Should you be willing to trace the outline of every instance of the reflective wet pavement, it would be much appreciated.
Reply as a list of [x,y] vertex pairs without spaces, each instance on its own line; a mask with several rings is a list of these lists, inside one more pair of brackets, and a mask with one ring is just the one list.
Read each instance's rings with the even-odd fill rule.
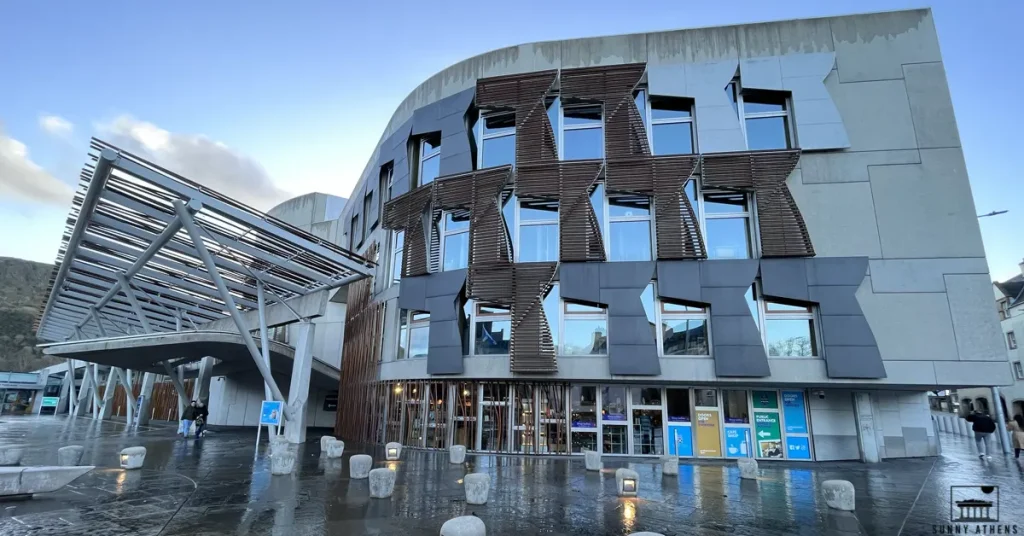
[[[654,460],[606,460],[603,473],[586,473],[582,459],[468,456],[466,467],[448,464],[446,453],[406,450],[394,466],[398,474],[394,497],[383,500],[369,498],[367,480],[349,480],[348,456],[365,452],[382,461],[381,449],[360,449],[348,444],[342,461],[320,458],[318,434],[310,434],[293,475],[271,477],[264,445],[254,463],[255,430],[221,430],[200,441],[175,438],[173,428],[154,426],[127,433],[121,423],[42,417],[1,417],[0,445],[26,445],[23,465],[55,465],[57,448],[71,443],[87,446],[83,462],[98,468],[62,491],[25,501],[0,502],[0,535],[43,534],[106,534],[173,535],[243,534],[436,535],[446,519],[472,513],[483,519],[490,535],[574,534],[619,535],[643,530],[672,534],[753,534],[933,534],[949,522],[951,485],[998,485],[1000,525],[1015,525],[1024,534],[1024,463],[1002,455],[982,462],[973,453],[973,440],[942,434],[943,457],[899,460],[870,465],[853,462],[807,463],[761,463],[761,479],[741,482],[732,463],[682,461],[678,478],[664,478]],[[856,514],[830,513],[820,495],[820,482],[837,478],[851,481],[857,489]],[[466,506],[460,480],[467,471],[490,473],[492,490],[488,505]],[[614,470],[628,465],[640,473],[639,499],[616,498]],[[128,472],[117,469],[117,454],[122,447],[144,445],[148,451],[144,470]]]

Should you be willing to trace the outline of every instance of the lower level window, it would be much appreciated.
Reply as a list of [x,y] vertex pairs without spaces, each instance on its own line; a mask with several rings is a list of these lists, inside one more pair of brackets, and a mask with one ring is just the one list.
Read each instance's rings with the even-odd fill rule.
[[756,285],[747,292],[748,304],[758,324],[768,356],[773,357],[811,357],[819,355],[814,306],[810,305],[778,302],[757,295]]
[[608,329],[607,312],[605,308],[565,301],[563,305],[563,330],[561,336],[563,348],[562,355],[607,355],[607,345]]
[[430,317],[429,313],[416,311],[402,310],[400,319],[399,340],[397,359],[416,358],[422,358],[427,357],[429,346],[429,325]]
[[504,306],[476,304],[474,322],[475,328],[474,355],[509,355],[511,331],[510,309]]

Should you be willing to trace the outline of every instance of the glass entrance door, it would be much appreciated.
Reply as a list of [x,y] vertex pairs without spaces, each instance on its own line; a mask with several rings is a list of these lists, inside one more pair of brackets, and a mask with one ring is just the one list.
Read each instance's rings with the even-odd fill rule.
[[509,411],[509,386],[505,384],[494,384],[486,383],[481,386],[481,425],[480,450],[487,452],[505,452],[509,446],[509,432],[510,428]]
[[635,387],[630,389],[631,395],[632,455],[663,455],[665,442],[664,433],[664,414],[662,402],[662,388],[653,387],[649,388]]

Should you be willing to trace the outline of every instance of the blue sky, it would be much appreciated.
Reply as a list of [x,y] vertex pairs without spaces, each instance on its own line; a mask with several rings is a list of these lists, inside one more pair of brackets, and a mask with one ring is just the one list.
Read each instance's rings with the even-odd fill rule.
[[[187,168],[225,170],[220,187],[264,208],[285,197],[314,190],[348,196],[395,107],[424,79],[456,61],[499,47],[532,41],[922,7],[928,4],[896,0],[690,1],[591,1],[582,15],[574,3],[520,0],[509,10],[494,2],[456,0],[436,2],[172,2],[0,2],[0,149],[40,166],[21,171],[75,185],[91,134],[146,146]],[[1009,214],[980,220],[993,276],[1000,279],[1019,273],[1017,264],[1024,255],[1024,192],[1016,162],[1023,65],[1016,42],[1024,9],[1018,1],[939,0],[932,5],[978,212],[1010,208]],[[0,254],[53,262],[68,207],[51,184],[38,201],[15,196],[2,187],[7,178],[0,176],[0,226],[5,232]]]

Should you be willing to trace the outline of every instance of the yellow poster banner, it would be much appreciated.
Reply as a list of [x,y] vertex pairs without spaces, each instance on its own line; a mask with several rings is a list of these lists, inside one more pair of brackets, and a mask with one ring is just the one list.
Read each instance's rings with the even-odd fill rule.
[[700,457],[721,457],[721,435],[719,421],[719,410],[696,410],[696,421],[697,455]]

